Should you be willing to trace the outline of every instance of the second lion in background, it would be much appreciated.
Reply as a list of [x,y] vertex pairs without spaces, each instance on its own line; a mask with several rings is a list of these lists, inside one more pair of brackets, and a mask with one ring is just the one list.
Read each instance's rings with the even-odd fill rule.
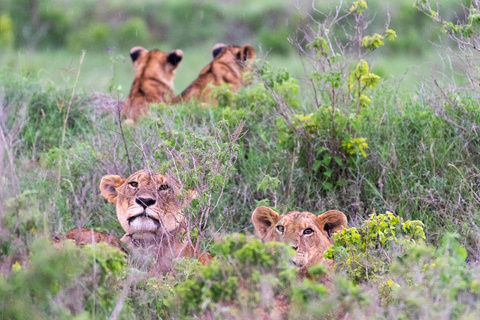
[[173,103],[186,102],[193,100],[198,100],[204,102],[216,103],[215,99],[210,97],[213,87],[220,86],[224,83],[230,85],[230,90],[234,92],[245,85],[245,80],[242,73],[251,71],[254,61],[256,57],[256,53],[253,47],[249,45],[239,46],[232,45],[228,46],[222,43],[218,43],[212,49],[213,61],[203,68],[197,78],[178,96],[173,101]]

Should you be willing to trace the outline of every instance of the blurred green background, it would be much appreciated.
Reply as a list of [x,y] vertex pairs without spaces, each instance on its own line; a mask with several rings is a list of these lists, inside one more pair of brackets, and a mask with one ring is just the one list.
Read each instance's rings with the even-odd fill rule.
[[[148,49],[158,48],[167,52],[178,48],[184,51],[184,59],[178,70],[175,82],[175,93],[181,92],[197,75],[201,68],[211,60],[211,49],[215,43],[222,42],[229,44],[251,44],[256,48],[260,58],[265,58],[274,65],[286,67],[294,76],[301,78],[304,74],[301,58],[292,44],[286,39],[293,38],[304,25],[312,25],[312,19],[322,20],[322,12],[328,12],[338,1],[236,0],[221,1],[203,0],[194,1],[176,0],[155,1],[151,0],[131,1],[119,0],[1,0],[0,5],[0,62],[24,75],[36,73],[46,85],[70,83],[75,76],[82,49],[87,51],[79,79],[79,88],[88,91],[107,91],[114,78],[117,93],[127,95],[134,75],[128,54],[130,47],[143,46]],[[376,52],[377,57],[372,57],[374,71],[382,77],[398,76],[408,72],[403,85],[412,86],[416,82],[411,80],[429,70],[438,59],[433,43],[447,40],[442,36],[440,28],[413,6],[413,0],[369,0],[368,5],[372,22],[368,29],[379,31],[390,20],[390,27],[396,31],[398,37],[394,42]],[[464,16],[463,10],[455,0],[442,0],[442,14],[453,21]]]

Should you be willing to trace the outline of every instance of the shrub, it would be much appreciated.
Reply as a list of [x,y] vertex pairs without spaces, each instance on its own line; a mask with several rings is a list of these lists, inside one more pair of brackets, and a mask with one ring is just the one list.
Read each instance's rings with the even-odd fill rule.
[[15,265],[14,271],[8,277],[0,277],[0,307],[3,316],[12,319],[34,318],[39,319],[64,318],[72,315],[98,317],[104,317],[112,311],[117,293],[117,278],[125,264],[125,258],[123,253],[103,243],[93,246],[88,245],[83,249],[77,248],[74,244],[67,241],[62,249],[54,248],[51,242],[45,239],[37,239],[31,247],[29,261],[24,265]]
[[15,41],[13,30],[13,22],[9,15],[7,14],[2,14],[0,17],[0,48],[3,49],[12,49],[14,45],[14,39]]
[[390,212],[378,215],[372,214],[368,220],[365,220],[360,228],[347,228],[332,235],[334,244],[325,251],[324,257],[335,260],[337,268],[346,270],[352,279],[358,282],[367,280],[375,282],[377,277],[380,277],[387,272],[390,266],[387,259],[393,259],[389,255],[400,249],[409,242],[415,242],[421,240],[425,240],[425,234],[423,230],[423,223],[419,221],[406,221]]
[[123,48],[129,48],[135,46],[140,46],[149,47],[150,43],[152,42],[152,38],[149,31],[148,27],[144,20],[138,17],[132,17],[127,20],[118,30],[116,33],[116,37],[118,37],[118,41],[119,45]]
[[101,50],[106,52],[108,48],[115,45],[115,33],[113,29],[107,24],[98,22],[93,22],[88,25],[82,29],[75,33],[70,34],[67,40],[69,48],[74,51],[87,50]]

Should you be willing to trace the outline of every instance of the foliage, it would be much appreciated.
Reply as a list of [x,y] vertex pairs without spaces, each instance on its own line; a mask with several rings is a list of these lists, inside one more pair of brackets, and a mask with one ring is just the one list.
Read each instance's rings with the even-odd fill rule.
[[479,294],[478,287],[478,275],[477,268],[470,265],[466,249],[459,243],[457,234],[446,234],[443,238],[439,247],[437,248],[423,244],[417,244],[410,242],[405,245],[405,251],[392,261],[390,269],[389,280],[384,283],[383,302],[385,306],[389,305],[396,307],[403,305],[404,309],[397,313],[400,318],[421,317],[433,318],[443,316],[454,318],[478,318],[479,311],[474,302],[478,299]]
[[[254,317],[275,313],[274,305],[278,303],[291,303],[292,309],[289,316],[295,318],[304,313],[307,306],[316,305],[325,305],[329,298],[328,291],[324,284],[317,282],[324,277],[327,272],[327,267],[321,265],[312,267],[310,273],[315,280],[297,280],[290,261],[292,251],[289,246],[281,243],[263,243],[259,240],[239,234],[226,236],[219,242],[214,244],[211,251],[216,257],[209,266],[199,266],[197,273],[177,286],[172,311],[178,308],[181,316],[195,316],[206,314],[224,317],[239,315]],[[337,303],[350,300],[352,308],[366,299],[359,287],[344,278],[338,277],[338,288],[343,294]],[[337,308],[331,304],[306,314],[313,316],[331,316],[340,312]]]
[[3,49],[12,49],[14,44],[13,22],[11,18],[8,14],[2,14],[0,17],[0,48]]
[[426,240],[422,221],[406,221],[390,212],[378,215],[372,214],[368,220],[365,220],[360,228],[349,228],[333,234],[334,245],[328,248],[323,256],[336,261],[337,267],[346,269],[353,279],[359,282],[363,280],[375,281],[388,271],[389,265],[385,259],[386,252],[394,248],[397,250],[411,242],[416,242],[420,240]]
[[8,277],[0,277],[0,295],[1,299],[0,308],[4,317],[12,319],[34,318],[39,319],[62,318],[68,317],[72,313],[84,318],[99,316],[106,316],[113,308],[117,292],[116,287],[116,278],[123,269],[126,261],[123,253],[105,244],[94,246],[87,245],[85,250],[77,248],[71,243],[66,242],[63,249],[54,248],[48,240],[40,239],[33,243],[28,264],[22,266],[18,265]]

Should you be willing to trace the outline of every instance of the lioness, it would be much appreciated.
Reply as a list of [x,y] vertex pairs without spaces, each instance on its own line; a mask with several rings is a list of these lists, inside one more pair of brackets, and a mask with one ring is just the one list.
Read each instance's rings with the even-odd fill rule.
[[212,52],[214,60],[202,69],[198,77],[178,96],[173,100],[173,104],[184,100],[186,102],[192,99],[197,99],[203,101],[209,101],[209,95],[213,89],[208,86],[219,86],[226,83],[231,85],[230,90],[235,92],[244,85],[243,72],[251,70],[256,54],[254,49],[251,45],[239,46],[227,46],[222,43],[214,45]]
[[77,229],[73,229],[67,232],[64,237],[57,236],[53,238],[54,244],[57,247],[62,247],[65,240],[71,240],[77,245],[82,247],[87,244],[91,244],[95,243],[104,242],[124,252],[125,252],[123,247],[119,239],[112,235],[103,232],[99,232],[91,229],[83,228],[79,228]]
[[299,276],[306,276],[309,267],[318,263],[323,263],[331,268],[333,265],[333,261],[329,259],[323,258],[324,251],[333,243],[331,235],[347,227],[347,218],[342,212],[335,210],[331,210],[317,216],[309,212],[302,212],[294,211],[281,215],[268,207],[262,206],[255,209],[252,215],[252,220],[256,231],[264,241],[276,241],[285,242],[291,245],[296,252],[293,262],[299,269]]
[[149,103],[169,102],[173,97],[173,81],[176,70],[183,57],[183,52],[178,49],[168,53],[155,49],[149,51],[142,47],[135,47],[130,50],[130,55],[135,71],[135,75],[129,95],[124,104],[122,113],[128,121],[130,119],[135,122],[149,111]]
[[106,175],[101,179],[100,188],[101,194],[111,203],[115,204],[118,219],[126,233],[120,240],[134,247],[153,248],[155,253],[156,270],[162,273],[170,272],[172,259],[180,257],[195,257],[203,264],[208,263],[212,256],[206,252],[195,252],[194,247],[186,240],[185,218],[181,211],[183,205],[178,198],[178,186],[176,182],[159,173],[151,172],[147,170],[140,170],[125,179],[117,175]]

